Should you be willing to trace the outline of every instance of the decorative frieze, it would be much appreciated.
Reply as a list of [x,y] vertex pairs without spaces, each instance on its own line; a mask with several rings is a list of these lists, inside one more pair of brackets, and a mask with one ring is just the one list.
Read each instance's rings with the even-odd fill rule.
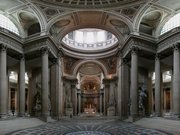
[[180,39],[180,32],[177,33],[175,33],[175,34],[165,38],[166,39],[161,40],[158,44],[157,52],[159,53],[168,49],[172,47],[172,45],[178,44],[177,43]]
[[145,51],[153,53],[156,53],[156,45],[154,41],[154,43],[150,41],[147,41],[143,39],[140,38],[142,37],[130,37],[128,41],[126,43],[122,48],[123,56],[123,58],[127,56],[131,51],[132,53],[132,49],[134,48],[138,48],[138,50]]
[[0,43],[5,44],[3,45],[7,45],[7,47],[13,49],[18,52],[21,53],[23,52],[23,48],[21,43],[17,42],[17,41],[12,39],[12,38],[7,36],[7,35],[0,34]]

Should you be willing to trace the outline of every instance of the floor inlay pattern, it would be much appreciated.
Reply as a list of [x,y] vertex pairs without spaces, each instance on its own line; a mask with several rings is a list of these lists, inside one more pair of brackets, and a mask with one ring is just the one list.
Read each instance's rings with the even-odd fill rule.
[[63,120],[55,122],[49,123],[48,123],[45,125],[40,126],[32,128],[25,129],[21,130],[6,134],[7,135],[172,135],[172,134],[154,129],[150,129],[137,126],[130,123],[119,121],[100,121],[96,120],[90,121],[74,120],[70,121],[66,120]]

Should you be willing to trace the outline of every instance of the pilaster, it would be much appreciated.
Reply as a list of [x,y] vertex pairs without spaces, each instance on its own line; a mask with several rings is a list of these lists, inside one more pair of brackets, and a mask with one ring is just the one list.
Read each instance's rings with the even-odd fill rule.
[[20,58],[19,74],[19,116],[24,116],[25,114],[25,60],[24,55],[21,55]]
[[173,73],[174,71],[173,76],[173,115],[176,117],[180,117],[180,55],[179,44],[177,44],[173,46]]
[[132,47],[131,52],[131,87],[130,92],[131,106],[131,110],[130,114],[131,112],[132,121],[134,121],[138,116],[138,48],[136,47]]
[[161,78],[162,80],[161,76],[161,72],[160,61],[160,56],[157,54],[156,53],[155,60],[155,112],[156,116],[161,116]]
[[6,118],[6,116],[8,112],[8,96],[7,81],[7,46],[3,44],[0,44],[0,117],[2,118]]
[[49,52],[48,48],[41,48],[42,61],[41,74],[42,92],[42,118],[44,121],[48,121],[49,115],[49,101],[50,103],[49,98],[49,80],[48,65],[49,67],[48,60],[48,50]]

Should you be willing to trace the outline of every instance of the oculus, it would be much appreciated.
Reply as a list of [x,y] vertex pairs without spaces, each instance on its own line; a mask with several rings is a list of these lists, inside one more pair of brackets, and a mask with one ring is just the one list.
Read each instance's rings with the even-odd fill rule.
[[79,29],[71,32],[66,35],[62,40],[64,43],[65,44],[72,48],[83,50],[96,50],[108,48],[114,45],[118,42],[118,40],[115,35],[114,35],[110,32],[100,29],[90,28],[86,28],[84,29]]

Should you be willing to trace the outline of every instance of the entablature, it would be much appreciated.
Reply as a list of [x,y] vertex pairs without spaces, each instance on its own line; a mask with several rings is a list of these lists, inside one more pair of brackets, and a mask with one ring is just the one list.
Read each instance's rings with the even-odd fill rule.
[[142,56],[142,53],[144,57],[151,57],[151,55],[156,53],[157,45],[156,41],[152,39],[144,37],[145,36],[135,35],[130,35],[130,36],[122,47],[118,48],[120,49],[122,53],[122,57],[124,58],[129,57],[131,52],[133,48],[137,48],[138,50],[139,51],[140,51]]
[[172,50],[173,45],[179,43],[180,43],[180,27],[176,28],[174,28],[174,29],[167,33],[166,33],[159,38],[159,40],[158,44],[157,53],[164,53],[162,52],[170,53]]
[[33,41],[33,39],[29,39],[25,42],[24,47],[24,53],[25,55],[29,55],[29,58],[31,54],[35,54],[33,53],[35,52],[39,53],[37,52],[41,51],[42,48],[47,48],[50,53],[50,56],[54,58],[57,58],[58,56],[59,49],[56,45],[56,44],[53,40],[52,38],[47,35],[43,36],[39,36],[39,37],[34,39]]
[[6,45],[8,49],[16,51],[17,53],[21,53],[22,55],[23,51],[23,42],[22,38],[21,38],[13,33],[3,28],[0,28],[0,43]]

